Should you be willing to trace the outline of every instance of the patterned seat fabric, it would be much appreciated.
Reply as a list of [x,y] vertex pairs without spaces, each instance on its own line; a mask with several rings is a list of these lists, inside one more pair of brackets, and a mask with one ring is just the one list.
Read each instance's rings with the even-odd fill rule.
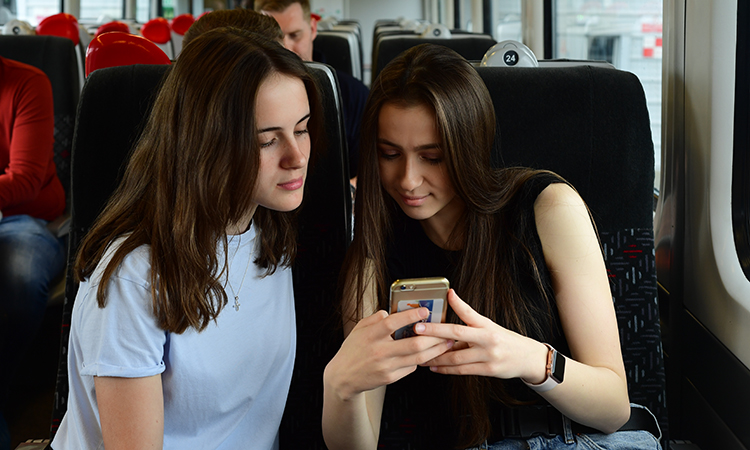
[[[606,259],[616,310],[624,361],[630,388],[630,401],[647,406],[657,418],[664,420],[667,416],[665,392],[665,374],[662,350],[654,255],[653,229],[633,229],[617,232],[599,232]],[[662,432],[666,432],[666,423],[661,423]]]

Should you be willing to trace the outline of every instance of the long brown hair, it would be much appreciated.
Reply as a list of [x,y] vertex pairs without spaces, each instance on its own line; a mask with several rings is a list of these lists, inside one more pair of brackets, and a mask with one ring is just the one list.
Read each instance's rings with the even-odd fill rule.
[[[99,307],[105,307],[109,280],[126,255],[141,245],[150,245],[152,309],[160,327],[166,331],[182,333],[190,326],[200,331],[216,318],[228,301],[220,279],[228,263],[217,258],[217,245],[227,246],[226,228],[240,221],[250,209],[260,161],[255,112],[256,95],[262,82],[276,73],[301,79],[305,85],[311,110],[308,126],[311,140],[311,161],[319,148],[322,135],[322,111],[315,83],[301,59],[278,43],[256,34],[233,28],[217,28],[197,37],[186,47],[164,80],[143,133],[130,158],[121,183],[81,244],[75,263],[75,274],[79,281],[91,275],[115,239],[124,238],[105,268],[97,293]],[[255,263],[271,275],[278,266],[290,266],[296,251],[295,212],[278,212],[258,206],[252,219],[259,229],[260,251]]]
[[[532,265],[539,292],[550,303],[541,275],[527,246],[512,234],[510,221],[502,213],[526,181],[541,171],[522,168],[492,169],[490,160],[495,131],[495,116],[492,101],[484,83],[475,70],[464,58],[446,47],[428,44],[422,44],[404,52],[387,66],[373,83],[363,117],[358,185],[355,206],[355,231],[342,274],[344,313],[353,313],[355,321],[363,315],[363,297],[367,282],[375,283],[380,308],[388,310],[388,285],[393,280],[386,280],[386,243],[390,241],[391,227],[400,207],[381,186],[377,147],[378,119],[382,105],[389,103],[404,107],[422,105],[434,111],[446,168],[457,194],[466,205],[466,211],[449,238],[449,247],[463,249],[451,284],[459,295],[481,314],[510,329],[525,335],[539,335],[550,322],[540,323],[535,317],[551,317],[551,309],[536,311],[526,300],[518,282],[519,260]],[[487,400],[494,397],[510,405],[517,402],[504,392],[503,381],[476,376],[454,377],[454,415],[460,427],[461,447],[468,447],[483,442],[491,432]],[[374,272],[374,280],[365,280],[366,274]]]

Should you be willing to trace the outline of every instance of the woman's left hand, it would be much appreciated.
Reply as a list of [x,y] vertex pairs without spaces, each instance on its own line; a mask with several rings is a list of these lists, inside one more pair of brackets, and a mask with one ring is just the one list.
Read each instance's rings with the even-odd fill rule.
[[456,314],[467,325],[435,323],[415,324],[415,330],[418,334],[456,340],[456,343],[451,350],[423,364],[430,367],[432,371],[443,374],[491,376],[506,379],[521,377],[530,382],[543,381],[545,374],[545,366],[548,349],[544,344],[516,333],[501,326],[478,313],[466,303],[451,289],[448,294],[448,302]]

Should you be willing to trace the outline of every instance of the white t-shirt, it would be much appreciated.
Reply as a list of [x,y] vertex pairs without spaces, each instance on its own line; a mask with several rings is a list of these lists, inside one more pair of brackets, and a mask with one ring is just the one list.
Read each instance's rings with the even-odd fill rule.
[[[164,449],[278,449],[278,430],[286,400],[294,363],[296,335],[291,269],[278,268],[273,275],[262,278],[264,271],[254,264],[256,231],[254,226],[242,235],[232,237],[227,250],[230,284],[225,288],[229,301],[216,320],[200,333],[191,328],[181,334],[168,333],[158,328],[151,312],[149,246],[142,246],[129,254],[111,279],[105,308],[97,307],[96,292],[102,272],[113,252],[111,247],[90,278],[80,284],[72,315],[68,357],[69,385],[68,409],[52,444],[55,450],[103,449],[102,437],[93,376],[146,377],[161,373],[164,397]],[[239,297],[240,309],[235,309],[232,288]],[[218,254],[221,265],[223,250],[219,244]]]

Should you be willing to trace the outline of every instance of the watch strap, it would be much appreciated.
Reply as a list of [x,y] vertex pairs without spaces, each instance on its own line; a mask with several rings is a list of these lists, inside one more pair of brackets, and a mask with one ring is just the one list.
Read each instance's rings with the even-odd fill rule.
[[[531,384],[522,379],[523,382],[531,389],[537,392],[545,392],[550,390],[562,383],[562,376],[556,378],[555,373],[564,373],[559,370],[564,371],[565,357],[554,349],[551,345],[544,343],[548,348],[545,380],[538,384]],[[562,364],[562,368],[558,366]]]

